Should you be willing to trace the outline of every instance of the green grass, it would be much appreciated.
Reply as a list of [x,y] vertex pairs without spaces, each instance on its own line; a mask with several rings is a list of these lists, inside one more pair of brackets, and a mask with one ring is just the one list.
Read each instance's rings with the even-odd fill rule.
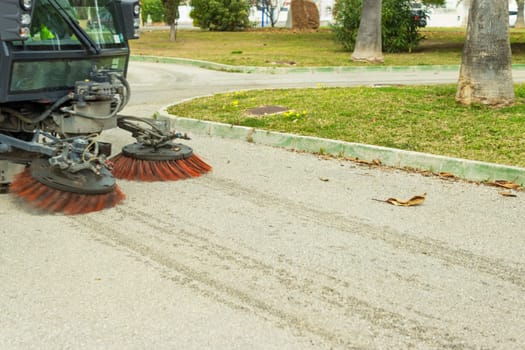
[[[214,32],[194,30],[179,30],[176,42],[169,42],[167,31],[157,31],[143,32],[140,39],[131,42],[132,54],[175,57],[210,61],[230,65],[253,66],[288,66],[293,65],[298,67],[313,66],[339,66],[366,65],[366,63],[357,63],[351,61],[349,52],[343,50],[342,46],[335,41],[332,31],[326,28],[310,32],[295,31],[282,29],[262,29],[243,32]],[[411,53],[385,54],[385,65],[405,66],[410,65],[441,65],[460,64],[462,47],[465,39],[465,30],[460,28],[429,28],[421,31],[425,38],[418,49]],[[513,63],[525,63],[525,30],[512,29],[511,36]]]
[[[396,148],[524,167],[525,159],[525,84],[516,87],[517,101],[515,106],[498,109],[480,106],[464,107],[456,104],[454,98],[456,89],[454,85],[440,86],[413,86],[370,88],[365,87],[349,88],[328,88],[250,91],[215,95],[211,97],[200,98],[169,108],[169,112],[176,115],[264,129]],[[265,105],[277,105],[289,108],[291,112],[283,114],[255,117],[245,114],[246,110]]]
[[[456,85],[439,86],[417,86],[370,88],[329,88],[251,91],[201,98],[172,107],[168,110],[175,115],[258,128],[382,146],[525,167],[525,85],[516,85],[516,101],[515,106],[497,109],[480,106],[465,107],[455,104]],[[177,42],[169,42],[167,31],[155,31],[143,33],[141,39],[132,42],[132,54],[164,56],[195,59],[233,65],[262,66],[339,66],[364,65],[350,61],[350,52],[346,52],[334,41],[332,32],[327,29],[311,32],[298,32],[282,29],[269,29],[233,33],[179,30]],[[426,38],[414,53],[385,54],[385,66],[436,65],[460,64],[462,47],[465,39],[465,30],[458,28],[428,29],[422,32]],[[525,63],[525,30],[511,29],[513,63]],[[265,105],[278,105],[288,107],[292,112],[278,115],[259,117],[247,116],[245,110]]]

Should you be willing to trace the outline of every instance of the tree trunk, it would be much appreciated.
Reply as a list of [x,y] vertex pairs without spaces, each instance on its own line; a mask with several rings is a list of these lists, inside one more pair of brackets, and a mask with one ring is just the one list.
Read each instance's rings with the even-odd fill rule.
[[512,104],[515,96],[512,75],[511,52],[508,23],[508,0],[473,0],[469,13],[466,42],[464,46],[456,96],[456,101],[462,104],[469,105],[473,103],[495,106],[502,106]]
[[172,42],[176,41],[177,31],[177,19],[176,19],[171,23],[170,27],[169,40]]
[[355,47],[352,56],[352,60],[357,61],[363,61],[373,63],[382,63],[384,60],[382,52],[381,23],[381,14],[382,0],[363,0],[361,17]]
[[525,26],[525,17],[524,12],[525,4],[525,0],[517,0],[517,12],[518,12],[516,21],[515,26],[515,28],[524,28]]

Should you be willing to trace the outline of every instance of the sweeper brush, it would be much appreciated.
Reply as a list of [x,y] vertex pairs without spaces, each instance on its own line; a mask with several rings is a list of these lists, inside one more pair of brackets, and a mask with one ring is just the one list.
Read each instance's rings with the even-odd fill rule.
[[210,166],[192,152],[192,149],[182,144],[170,144],[158,149],[135,143],[125,146],[122,150],[122,152],[111,159],[113,163],[113,173],[116,178],[130,180],[136,180],[148,182],[153,181],[174,181],[193,177],[197,177],[211,170]]
[[116,178],[130,180],[149,182],[156,181],[173,181],[200,176],[212,170],[211,166],[195,155],[190,147],[179,143],[175,143],[171,140],[178,138],[189,139],[186,135],[169,131],[168,121],[162,121],[125,116],[120,116],[118,120],[118,126],[131,132],[138,142],[124,146],[121,152],[109,160],[113,163],[113,174]]
[[43,131],[37,131],[22,141],[12,136],[0,134],[0,143],[13,144],[12,150],[3,155],[13,158],[23,170],[14,176],[9,186],[8,191],[31,207],[50,212],[60,212],[66,214],[81,214],[101,210],[115,206],[125,198],[110,170],[110,164],[106,158],[111,152],[111,148],[109,144],[97,141],[98,134],[83,136],[63,137]]
[[102,168],[98,175],[87,169],[74,173],[63,172],[58,168],[51,167],[47,159],[36,159],[20,173],[15,176],[8,190],[30,206],[48,212],[61,212],[67,215],[82,214],[101,210],[113,207],[123,200],[125,196],[115,182],[108,169]]

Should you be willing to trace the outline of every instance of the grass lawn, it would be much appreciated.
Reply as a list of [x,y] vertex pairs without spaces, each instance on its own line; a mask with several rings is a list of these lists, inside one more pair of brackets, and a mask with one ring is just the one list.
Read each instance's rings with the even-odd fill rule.
[[[516,102],[514,106],[498,109],[479,106],[466,107],[457,105],[454,100],[456,85],[432,86],[404,86],[373,88],[325,88],[253,91],[202,98],[171,107],[170,114],[258,128],[382,146],[525,167],[525,85],[518,84],[516,88]],[[167,31],[155,31],[143,33],[141,39],[132,42],[132,54],[164,56],[204,60],[233,65],[264,66],[337,66],[364,65],[350,61],[350,53],[345,51],[335,42],[329,28],[313,32],[297,32],[281,29],[229,33],[179,30],[176,42],[169,42]],[[441,29],[429,28],[422,31],[426,38],[414,53],[385,54],[385,65],[460,65],[462,48],[465,38],[464,28]],[[525,64],[525,30],[511,29],[511,39],[514,64]],[[245,110],[266,105],[286,106],[290,111],[283,114],[260,117],[248,116]]]
[[[366,63],[352,62],[350,58],[351,53],[343,50],[342,46],[336,42],[330,29],[324,28],[314,32],[298,32],[282,28],[278,29],[264,29],[242,32],[214,32],[195,30],[179,30],[176,42],[169,42],[168,31],[147,31],[142,33],[140,39],[131,42],[132,54],[174,57],[210,61],[230,65],[253,66],[271,66],[284,67],[292,65],[297,67],[314,66],[335,66],[366,65]],[[421,31],[425,38],[413,53],[384,54],[385,60],[384,65],[390,66],[423,65],[447,65],[460,64],[462,47],[465,40],[465,30],[461,28],[429,28]],[[511,37],[514,64],[525,64],[525,29],[512,29]]]
[[[455,85],[437,86],[403,86],[372,88],[365,87],[347,88],[329,88],[247,91],[216,95],[212,97],[199,98],[170,108],[169,112],[175,115],[271,130],[396,148],[517,166],[525,167],[525,85],[518,85],[516,89],[517,99],[515,106],[497,109],[480,106],[464,107],[456,104],[454,98],[456,90]],[[281,114],[258,117],[247,115],[246,110],[267,105],[285,106],[291,111]]]

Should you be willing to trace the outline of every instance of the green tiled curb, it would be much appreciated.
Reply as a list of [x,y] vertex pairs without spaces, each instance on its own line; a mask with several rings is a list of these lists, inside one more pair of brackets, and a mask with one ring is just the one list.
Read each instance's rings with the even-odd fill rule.
[[371,71],[382,71],[386,72],[399,71],[411,71],[448,70],[459,70],[459,65],[432,65],[410,66],[355,66],[301,67],[268,67],[246,66],[235,66],[205,61],[181,58],[154,56],[132,55],[130,60],[135,61],[162,63],[168,63],[189,65],[207,69],[230,72],[251,73],[300,73],[323,72],[333,73]]
[[484,181],[505,180],[514,182],[521,185],[525,185],[525,168],[501,165],[489,163],[402,150],[384,147],[333,140],[268,131],[246,127],[173,116],[162,110],[159,116],[171,120],[171,126],[176,130],[189,132],[200,135],[206,135],[243,140],[259,144],[280,147],[292,150],[312,152],[320,152],[327,154],[357,158],[370,161],[375,160],[380,160],[381,164],[398,168],[411,168],[436,172],[446,172],[451,173],[460,178],[475,181]]

